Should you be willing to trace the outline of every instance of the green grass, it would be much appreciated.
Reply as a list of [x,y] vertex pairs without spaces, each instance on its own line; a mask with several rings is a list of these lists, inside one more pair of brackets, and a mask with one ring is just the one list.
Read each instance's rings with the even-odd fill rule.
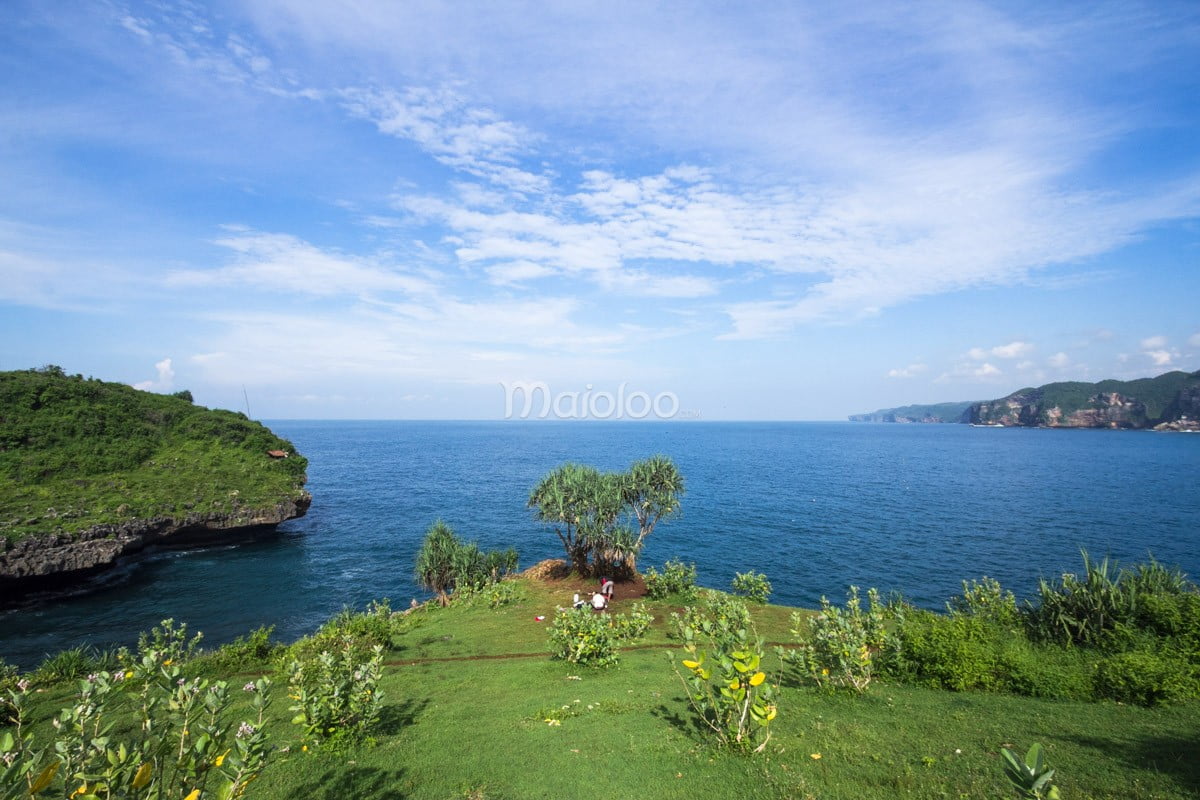
[[[395,638],[381,684],[386,708],[374,744],[337,752],[300,749],[283,685],[278,686],[269,730],[281,750],[246,794],[252,800],[371,798],[640,798],[997,798],[1014,797],[1001,772],[1000,747],[1024,749],[1041,741],[1065,798],[1191,798],[1200,790],[1200,702],[1155,710],[1109,703],[1050,701],[998,694],[957,693],[877,682],[864,697],[821,693],[786,676],[772,740],[763,755],[748,757],[714,751],[696,724],[670,663],[682,656],[667,634],[671,599],[646,604],[656,618],[644,646],[622,650],[619,666],[597,671],[550,659],[547,632],[556,605],[568,605],[572,590],[567,584],[525,583],[518,602],[493,610],[484,601],[415,611],[409,629]],[[770,640],[788,641],[789,607],[753,606],[759,632]],[[66,688],[56,687],[41,695],[36,708],[43,721],[70,699]],[[613,611],[625,611],[630,601],[618,598]],[[774,655],[767,657],[768,670],[779,670]],[[244,674],[229,677],[234,686],[246,681]]]
[[[288,442],[239,413],[195,407],[187,398],[140,392],[128,386],[65,375],[53,368],[0,373],[0,534],[13,541],[33,534],[78,532],[99,524],[157,517],[184,518],[190,515],[248,514],[301,495],[307,463]],[[265,452],[277,449],[292,453],[291,458],[272,460]]]

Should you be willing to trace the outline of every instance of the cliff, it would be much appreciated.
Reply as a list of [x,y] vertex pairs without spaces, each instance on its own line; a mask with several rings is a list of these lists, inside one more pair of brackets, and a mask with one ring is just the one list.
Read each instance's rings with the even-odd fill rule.
[[128,386],[67,375],[56,367],[0,373],[0,602],[15,602],[29,589],[68,583],[103,570],[146,549],[222,542],[267,530],[307,512],[312,497],[304,490],[307,461],[285,440],[239,413],[193,406],[189,392],[167,396],[138,391]]
[[1095,383],[1071,382],[1054,383],[1035,388],[1025,388],[999,399],[975,404],[968,410],[965,421],[975,424],[1034,427],[1104,428],[1117,429],[1200,430],[1200,371],[1189,373],[1174,371],[1152,378],[1129,381],[1108,380]]
[[892,423],[957,423],[965,421],[963,416],[973,405],[975,401],[964,401],[922,405],[911,405],[895,408],[881,409],[871,413],[850,415],[848,419],[853,422]]

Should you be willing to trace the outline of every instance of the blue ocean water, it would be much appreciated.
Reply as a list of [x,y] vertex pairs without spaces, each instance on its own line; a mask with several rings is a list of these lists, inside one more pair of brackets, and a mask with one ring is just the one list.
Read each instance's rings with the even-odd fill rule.
[[649,454],[672,456],[688,482],[682,514],[659,527],[648,541],[642,566],[678,557],[695,562],[703,585],[726,588],[735,571],[765,571],[774,586],[773,602],[812,607],[823,594],[840,600],[849,584],[899,591],[916,604],[940,608],[966,578],[990,575],[1023,596],[1032,591],[1038,578],[1078,568],[1081,548],[1126,562],[1154,557],[1200,575],[1200,436],[1134,432],[975,428],[958,425],[874,425],[843,423],[589,422],[391,422],[279,421],[268,423],[310,459],[309,487],[315,498],[308,516],[280,526],[280,536],[232,547],[156,554],[99,591],[0,614],[0,657],[30,667],[48,652],[81,643],[127,643],[166,616],[185,621],[214,644],[268,623],[285,639],[305,634],[345,606],[360,608],[373,598],[389,597],[400,607],[419,594],[410,573],[424,531],[437,517],[486,548],[516,546],[524,566],[563,553],[555,535],[535,522],[524,504],[530,489],[548,470],[569,459],[615,470]]

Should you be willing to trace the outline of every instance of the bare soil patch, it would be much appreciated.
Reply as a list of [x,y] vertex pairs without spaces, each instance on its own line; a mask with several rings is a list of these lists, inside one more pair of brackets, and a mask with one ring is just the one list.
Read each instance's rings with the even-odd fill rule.
[[[569,565],[561,559],[550,559],[539,563],[524,571],[521,575],[544,585],[557,597],[564,597],[565,606],[576,592],[582,597],[589,597],[600,588],[600,578],[582,577],[570,571]],[[614,580],[615,587],[610,609],[618,608],[644,598],[646,594],[646,586],[643,577],[638,573],[630,580]]]

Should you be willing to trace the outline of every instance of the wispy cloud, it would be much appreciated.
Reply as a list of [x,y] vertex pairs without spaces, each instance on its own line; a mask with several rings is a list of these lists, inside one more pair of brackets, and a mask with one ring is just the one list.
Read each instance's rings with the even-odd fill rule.
[[233,263],[214,268],[177,270],[167,275],[167,285],[173,287],[245,286],[273,292],[302,295],[327,296],[376,292],[399,292],[412,295],[429,295],[435,290],[431,281],[374,258],[358,257],[322,250],[291,235],[232,228],[229,235],[216,239],[215,243],[234,252],[236,257]]

